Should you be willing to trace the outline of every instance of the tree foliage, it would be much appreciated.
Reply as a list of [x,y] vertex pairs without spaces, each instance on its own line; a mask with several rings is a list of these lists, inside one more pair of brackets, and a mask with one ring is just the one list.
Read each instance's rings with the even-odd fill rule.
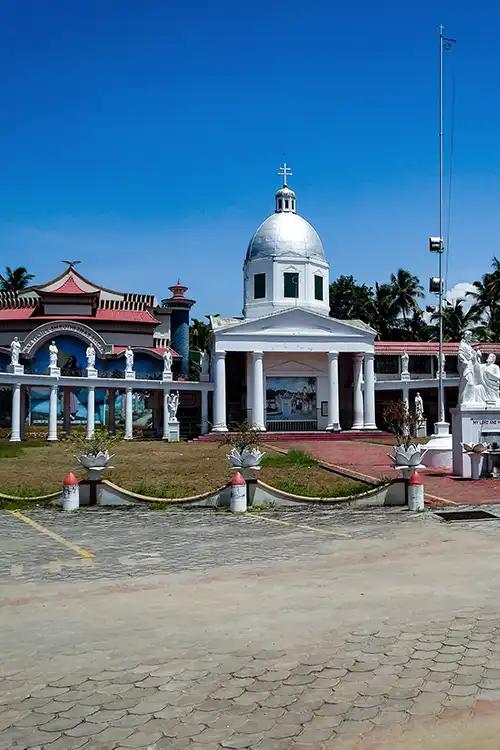
[[7,291],[18,292],[27,288],[34,277],[34,275],[28,273],[27,269],[22,266],[14,268],[7,266],[4,275],[0,275],[0,290]]

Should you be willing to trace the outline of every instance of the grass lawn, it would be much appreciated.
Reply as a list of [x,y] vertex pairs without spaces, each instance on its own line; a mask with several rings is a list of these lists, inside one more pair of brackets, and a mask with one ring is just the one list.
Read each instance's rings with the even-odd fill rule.
[[[225,455],[229,448],[216,443],[184,443],[170,444],[159,441],[120,441],[113,446],[113,469],[106,473],[106,478],[123,487],[142,494],[160,497],[185,497],[213,490],[227,483],[231,475]],[[63,442],[54,443],[30,441],[19,445],[1,441],[0,446],[0,492],[23,497],[48,494],[60,489],[64,475],[71,470],[83,477],[85,472],[78,470],[72,448]],[[258,477],[268,484],[288,492],[306,496],[333,497],[361,493],[369,488],[363,483],[323,470],[314,459],[301,451],[292,451],[285,456],[268,450]]]

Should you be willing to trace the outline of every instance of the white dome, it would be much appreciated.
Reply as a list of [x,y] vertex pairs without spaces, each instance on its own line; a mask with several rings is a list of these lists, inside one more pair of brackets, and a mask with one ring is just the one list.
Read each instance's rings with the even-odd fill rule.
[[250,241],[247,251],[246,260],[282,256],[294,256],[304,258],[318,258],[325,261],[324,250],[319,236],[315,229],[304,218],[293,212],[276,212],[270,216],[261,224]]

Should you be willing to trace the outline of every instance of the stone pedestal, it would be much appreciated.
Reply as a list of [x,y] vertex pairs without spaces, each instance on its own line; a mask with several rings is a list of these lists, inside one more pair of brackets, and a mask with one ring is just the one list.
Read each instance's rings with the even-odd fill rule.
[[59,367],[51,366],[49,366],[49,375],[53,377],[60,377],[61,371]]
[[422,460],[422,464],[428,468],[442,468],[451,469],[453,462],[453,453],[452,436],[449,431],[449,424],[446,422],[436,422],[434,426],[434,432],[429,441],[424,447],[425,449]]
[[164,371],[162,375],[162,382],[172,382],[173,379],[172,372],[166,372]]
[[7,367],[7,372],[12,374],[19,375],[23,375],[24,373],[24,366],[20,364],[8,364]]
[[136,376],[134,371],[125,371],[125,379],[128,380],[135,380]]
[[178,420],[172,421],[169,420],[168,423],[167,436],[166,438],[168,442],[180,442],[180,424]]
[[500,443],[500,407],[489,408],[484,406],[476,406],[470,405],[452,409],[453,464],[453,471],[455,475],[472,478],[471,454],[464,452],[462,443],[475,444],[482,442],[495,442]]
[[98,377],[98,373],[96,368],[87,368],[87,377],[90,378],[96,378]]

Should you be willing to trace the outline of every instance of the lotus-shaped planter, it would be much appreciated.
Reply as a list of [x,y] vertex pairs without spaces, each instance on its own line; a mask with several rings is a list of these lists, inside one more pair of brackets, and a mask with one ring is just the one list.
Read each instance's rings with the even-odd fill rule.
[[489,447],[488,443],[482,442],[477,443],[470,443],[472,444],[465,443],[461,443],[465,453],[472,454],[482,454]]
[[226,454],[226,456],[233,468],[244,469],[260,469],[259,465],[265,453],[260,451],[256,448],[244,448],[241,452],[237,448],[233,448],[230,453]]
[[415,468],[420,465],[425,450],[415,444],[411,444],[406,448],[403,446],[395,446],[392,453],[387,455],[392,459],[394,467],[400,467]]
[[83,453],[76,457],[78,461],[85,469],[106,468],[109,464],[113,456],[107,451],[101,451],[95,454],[89,453],[87,454]]

